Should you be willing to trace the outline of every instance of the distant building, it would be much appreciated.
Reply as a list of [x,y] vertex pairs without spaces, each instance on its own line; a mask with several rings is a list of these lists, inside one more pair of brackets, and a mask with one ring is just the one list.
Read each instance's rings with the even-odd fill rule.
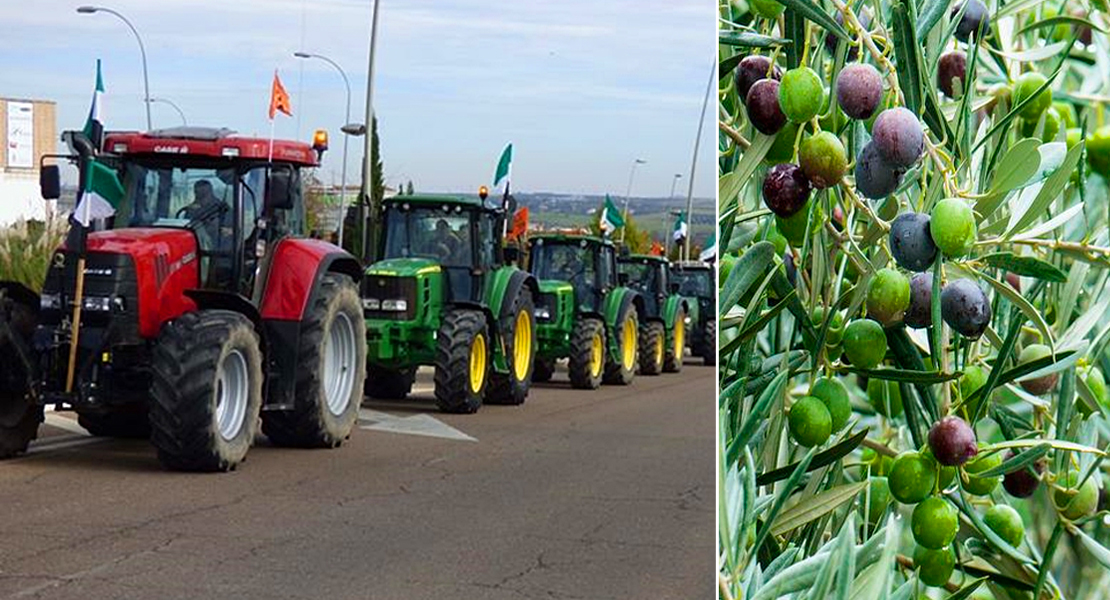
[[38,183],[40,158],[44,155],[55,152],[57,139],[56,122],[56,104],[51,101],[0,98],[0,137],[3,141],[3,146],[0,150],[0,227],[22,218],[42,219],[46,214],[47,207],[41,196]]

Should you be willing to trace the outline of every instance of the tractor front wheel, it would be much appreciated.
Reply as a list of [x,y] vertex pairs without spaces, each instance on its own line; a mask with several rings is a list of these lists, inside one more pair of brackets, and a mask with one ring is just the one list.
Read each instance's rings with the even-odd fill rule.
[[387,400],[403,400],[411,391],[414,381],[415,373],[414,369],[402,369],[396,370],[372,365],[367,368],[365,384],[366,394],[371,398]]
[[685,322],[686,314],[684,310],[679,309],[675,313],[671,344],[667,347],[664,360],[664,371],[676,373],[681,371],[682,367],[686,341],[685,336],[685,330],[686,326]]
[[522,288],[514,300],[511,311],[501,319],[500,328],[502,343],[508,367],[508,373],[493,372],[491,376],[491,388],[487,402],[491,404],[519,405],[524,403],[530,389],[536,348],[535,339],[534,307],[531,291],[527,288]]
[[476,310],[459,309],[446,313],[437,335],[437,345],[434,380],[436,404],[441,411],[452,413],[474,413],[481,407],[489,379],[491,349],[488,329],[484,314]]
[[[0,366],[0,458],[9,458],[27,451],[30,442],[36,438],[39,424],[43,421],[43,409],[31,396],[27,374],[13,344],[2,331],[0,326],[0,356],[8,357]],[[35,308],[0,295],[0,319],[4,320],[9,335],[19,337],[22,342],[29,342],[34,329],[36,317]]]
[[706,322],[702,346],[702,355],[705,366],[715,366],[717,363],[717,353],[716,349],[717,339],[717,324],[715,319],[711,319]]
[[534,363],[532,378],[533,383],[538,382],[549,382],[553,376],[555,369],[555,360],[542,358],[537,356]]
[[624,308],[610,334],[615,337],[617,354],[615,359],[607,353],[607,359],[603,381],[610,384],[629,385],[634,380],[638,357],[638,317],[635,307],[630,304]]
[[284,411],[269,411],[263,414],[262,429],[271,441],[281,446],[332,448],[340,446],[349,436],[357,420],[366,376],[366,358],[365,325],[358,289],[349,277],[329,273],[324,276],[314,301],[302,320],[298,354],[294,408]]
[[152,442],[157,449],[159,459],[167,468],[192,471],[226,471],[234,469],[245,457],[254,440],[262,398],[262,359],[258,337],[250,320],[238,313],[221,310],[204,310],[185,314],[164,326],[154,350],[152,360],[153,382],[149,413]]
[[655,321],[644,324],[641,330],[639,357],[640,375],[658,375],[662,373],[665,353],[665,331],[663,323]]
[[605,333],[603,323],[597,319],[586,318],[578,320],[571,335],[571,348],[568,362],[569,374],[572,387],[579,389],[596,389],[600,386],[604,372],[605,362]]

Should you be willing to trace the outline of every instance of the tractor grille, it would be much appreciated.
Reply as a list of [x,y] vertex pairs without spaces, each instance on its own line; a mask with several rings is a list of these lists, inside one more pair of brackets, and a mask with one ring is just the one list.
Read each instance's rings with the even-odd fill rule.
[[[412,277],[399,277],[372,275],[368,275],[363,278],[362,289],[362,294],[364,309],[364,316],[369,319],[378,319],[403,321],[414,320],[417,313],[416,279]],[[402,310],[385,310],[382,306],[385,302],[403,300],[406,307]]]
[[[134,262],[131,256],[124,254],[89,252],[86,258],[83,297],[82,325],[91,328],[107,328],[111,325],[116,341],[139,342],[138,317],[139,313],[137,276]],[[75,253],[58,251],[54,257],[43,286],[42,299],[41,322],[47,325],[58,324],[71,313],[74,300],[78,259]]]

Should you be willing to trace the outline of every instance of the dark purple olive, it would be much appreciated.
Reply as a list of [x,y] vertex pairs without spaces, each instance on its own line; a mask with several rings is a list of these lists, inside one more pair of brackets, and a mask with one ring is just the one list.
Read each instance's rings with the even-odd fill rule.
[[893,166],[900,168],[907,168],[913,165],[920,157],[924,149],[924,132],[917,115],[902,106],[885,110],[877,116],[872,128],[872,140],[882,157]]
[[1019,292],[1021,291],[1021,287],[1020,278],[1017,274],[1010,272],[1011,273],[1006,273],[1005,278],[1006,282],[1015,290]]
[[945,322],[956,331],[968,338],[977,339],[985,331],[991,320],[992,313],[990,303],[982,289],[975,283],[967,279],[957,279],[945,286],[942,292],[941,301],[942,316]]
[[929,446],[938,463],[944,466],[958,466],[962,465],[978,453],[978,448],[975,433],[965,421],[958,417],[949,416],[941,419],[930,430],[928,436]]
[[953,50],[941,55],[938,62],[937,85],[945,95],[951,98],[957,98],[955,81],[959,79],[961,94],[966,85],[966,55],[963,51]]
[[[979,39],[988,32],[990,24],[990,17],[986,7],[980,0],[967,0],[967,6],[957,26],[955,34],[960,41],[967,42],[972,35]],[[954,6],[951,13],[952,18],[956,17],[964,4]]]
[[903,171],[888,163],[880,154],[873,140],[865,146],[858,157],[854,171],[856,188],[863,196],[873,199],[879,199],[887,197],[896,190],[902,179]]
[[903,322],[911,328],[920,329],[931,326],[932,322],[931,304],[933,280],[931,272],[916,273],[910,280],[910,304],[904,315]]
[[[1032,472],[1028,466],[1005,474],[1003,480],[1003,487],[1009,495],[1019,498],[1025,498],[1031,496],[1036,490],[1040,483],[1039,474],[1044,471],[1045,461],[1042,459],[1037,461],[1033,464],[1036,474]],[[1016,452],[1011,449],[1006,458],[1008,460],[1016,456]]]
[[882,78],[878,71],[870,64],[855,63],[846,66],[838,75],[836,85],[837,101],[845,115],[853,119],[865,120],[871,117],[880,104],[882,97]]
[[769,169],[763,182],[762,191],[764,201],[768,208],[780,217],[789,218],[798,212],[807,203],[811,190],[811,185],[799,166],[791,163],[784,163],[774,166]]
[[929,268],[935,260],[937,249],[930,232],[930,218],[928,214],[907,212],[897,216],[891,224],[889,238],[892,255],[899,266],[913,272],[922,272]]
[[779,81],[772,79],[763,79],[754,83],[747,94],[745,103],[750,121],[757,130],[767,135],[773,135],[779,131],[786,122],[786,117],[779,104]]
[[[781,69],[776,66],[772,69],[770,60],[767,56],[754,55],[743,58],[735,71],[736,88],[740,98],[746,98],[750,89],[757,81],[768,78],[776,80],[781,80]],[[770,70],[770,77],[767,76]]]

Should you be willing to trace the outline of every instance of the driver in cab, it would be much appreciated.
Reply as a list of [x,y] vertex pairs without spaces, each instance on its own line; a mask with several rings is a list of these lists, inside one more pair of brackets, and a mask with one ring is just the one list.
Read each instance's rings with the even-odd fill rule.
[[211,240],[215,240],[220,236],[223,217],[229,207],[215,195],[211,182],[205,179],[201,179],[194,184],[194,201],[184,208],[184,212],[190,219],[203,221],[203,227]]

